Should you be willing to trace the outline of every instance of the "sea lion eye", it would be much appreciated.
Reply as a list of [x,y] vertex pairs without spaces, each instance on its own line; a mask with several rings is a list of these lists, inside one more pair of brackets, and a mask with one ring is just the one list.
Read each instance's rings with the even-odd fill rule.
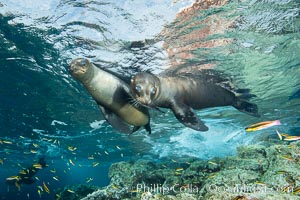
[[152,87],[150,92],[151,92],[152,95],[156,94],[157,89],[155,88],[157,87]]
[[142,90],[142,86],[140,85],[136,85],[135,90],[136,88],[136,91],[140,93]]
[[81,59],[80,62],[80,66],[84,66],[87,65],[87,59]]

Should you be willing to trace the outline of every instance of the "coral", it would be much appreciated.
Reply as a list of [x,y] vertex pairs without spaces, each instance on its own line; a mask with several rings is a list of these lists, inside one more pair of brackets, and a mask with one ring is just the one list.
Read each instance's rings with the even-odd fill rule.
[[66,187],[62,190],[58,192],[57,191],[56,198],[58,200],[72,200],[79,199],[84,197],[90,193],[94,192],[97,188],[95,186],[83,185],[77,185],[79,186],[74,186]]
[[238,155],[229,157],[210,160],[176,159],[168,162],[156,163],[144,160],[139,160],[135,162],[121,162],[113,164],[110,168],[109,176],[111,181],[107,187],[99,189],[91,194],[87,195],[83,200],[116,199],[171,200],[198,199],[232,199],[236,198],[243,199],[299,199],[300,173],[299,166],[300,156],[300,142],[295,142],[290,144],[276,145],[268,147],[256,145],[242,146],[237,149]]

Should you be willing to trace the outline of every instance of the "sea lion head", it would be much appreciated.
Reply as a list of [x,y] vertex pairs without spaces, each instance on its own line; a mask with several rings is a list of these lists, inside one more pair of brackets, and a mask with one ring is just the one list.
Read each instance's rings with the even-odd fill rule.
[[69,70],[72,76],[77,79],[80,80],[84,81],[85,80],[89,78],[87,77],[90,77],[92,67],[91,68],[92,64],[88,59],[82,58],[78,58],[73,60],[72,61],[70,65]]
[[152,74],[151,73],[141,72],[132,77],[130,87],[131,85],[131,92],[133,96],[136,100],[142,104],[149,106],[155,106],[155,100],[158,96],[160,91],[160,82],[159,78]]

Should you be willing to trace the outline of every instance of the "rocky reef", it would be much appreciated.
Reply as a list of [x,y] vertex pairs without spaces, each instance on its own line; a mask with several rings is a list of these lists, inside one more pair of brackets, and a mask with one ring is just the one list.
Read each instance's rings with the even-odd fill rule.
[[[173,200],[212,199],[236,200],[273,199],[300,199],[300,142],[293,142],[289,144],[267,146],[257,145],[242,146],[238,148],[236,156],[221,158],[217,158],[210,160],[199,160],[191,158],[171,160],[158,163],[145,160],[139,160],[135,162],[120,162],[111,165],[109,175],[110,179],[110,183],[107,187],[98,189],[92,188],[94,192],[82,198],[83,200],[132,199],[154,200],[159,199]],[[64,191],[59,194],[61,199],[79,199],[79,196],[72,194],[74,198],[67,197],[64,195],[72,195]],[[81,185],[79,190],[72,188],[76,195],[77,192],[83,193]],[[86,189],[91,191],[91,187]]]

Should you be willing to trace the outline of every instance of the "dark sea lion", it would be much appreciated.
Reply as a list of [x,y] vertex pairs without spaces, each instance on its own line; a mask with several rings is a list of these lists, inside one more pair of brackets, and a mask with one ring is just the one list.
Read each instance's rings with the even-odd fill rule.
[[15,176],[11,176],[6,178],[6,184],[11,185],[15,185],[16,187],[20,187],[21,184],[31,184],[35,182],[36,180],[34,177],[40,169],[47,167],[47,165],[43,156],[41,159],[40,157],[38,163],[36,163],[29,167],[21,170],[19,174]]
[[245,100],[254,95],[248,94],[249,90],[240,90],[240,92],[244,92],[246,94],[237,95],[227,83],[228,88],[216,83],[213,79],[211,75],[207,75],[200,77],[186,74],[184,75],[177,74],[173,75],[154,75],[150,73],[142,72],[131,78],[131,92],[135,99],[142,104],[148,107],[157,107],[170,108],[178,120],[186,126],[199,131],[207,131],[208,127],[201,121],[193,110],[194,109],[199,109],[222,106],[232,106],[242,112],[255,116],[259,116],[257,105],[251,103]]
[[[150,117],[147,109],[142,107],[135,106],[131,104],[132,98],[130,95],[130,88],[128,84],[116,76],[95,66],[95,65],[88,60],[83,58],[78,58],[71,62],[69,70],[72,76],[83,84],[83,85],[95,100],[108,123],[121,132],[130,134],[137,130],[143,125],[147,131],[151,134],[150,121]],[[133,125],[135,127],[131,130],[129,125]]]

